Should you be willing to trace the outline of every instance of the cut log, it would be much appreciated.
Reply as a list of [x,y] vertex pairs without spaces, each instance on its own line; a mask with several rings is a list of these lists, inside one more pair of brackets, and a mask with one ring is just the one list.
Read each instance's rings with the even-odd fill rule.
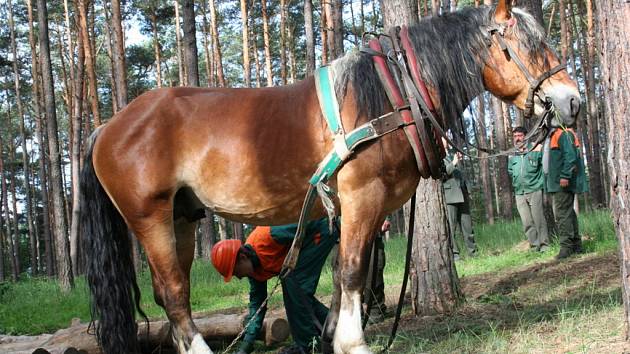
[[[79,323],[73,320],[72,327],[60,330],[55,333],[38,336],[0,336],[0,352],[8,354],[44,353],[59,354],[82,353],[101,353],[93,334],[93,327],[88,329],[88,325]],[[206,341],[211,345],[221,345],[234,339],[243,329],[243,323],[244,315],[234,314],[215,314],[206,317],[194,319],[195,323]],[[138,334],[139,342],[144,351],[149,353],[159,346],[165,349],[171,347],[170,330],[170,325],[168,321],[151,321],[147,333],[147,327],[145,323],[139,323]],[[287,320],[283,317],[267,316],[264,322],[260,337],[268,345],[284,341],[288,337],[290,332]]]

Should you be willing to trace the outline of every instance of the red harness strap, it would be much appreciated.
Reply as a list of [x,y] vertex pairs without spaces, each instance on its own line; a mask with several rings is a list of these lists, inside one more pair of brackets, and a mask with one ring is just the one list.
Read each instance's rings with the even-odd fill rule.
[[[383,85],[387,95],[395,110],[399,110],[404,122],[410,124],[414,122],[410,109],[401,109],[406,103],[401,93],[399,88],[394,79],[384,58],[380,56],[374,55],[373,59],[377,73]],[[413,125],[408,125],[403,128],[407,138],[412,148],[417,164],[418,170],[423,178],[430,178],[431,172],[426,155],[416,127]],[[375,39],[369,40],[369,47],[378,52],[382,52],[382,48],[380,42]]]

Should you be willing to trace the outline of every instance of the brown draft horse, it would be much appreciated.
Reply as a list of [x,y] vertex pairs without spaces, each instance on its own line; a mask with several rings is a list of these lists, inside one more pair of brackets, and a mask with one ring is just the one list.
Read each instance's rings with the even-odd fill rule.
[[[82,220],[88,264],[87,271],[92,297],[93,316],[99,319],[97,333],[105,353],[137,352],[135,315],[139,294],[131,261],[130,229],[145,249],[151,271],[155,301],[164,308],[171,324],[173,340],[180,353],[211,353],[191,318],[189,274],[193,258],[195,225],[204,206],[231,220],[258,225],[270,225],[296,222],[308,185],[307,181],[333,145],[332,137],[320,110],[313,77],[292,85],[261,89],[173,88],[154,90],[139,97],[93,134],[82,175]],[[425,20],[408,29],[433,100],[444,118],[458,117],[471,100],[485,89],[522,109],[530,86],[525,76],[487,29],[510,22],[502,36],[526,63],[531,74],[537,77],[559,61],[544,41],[544,31],[531,16],[517,9],[512,9],[502,0],[496,7],[469,9]],[[414,192],[420,177],[411,148],[403,132],[398,130],[359,148],[329,182],[338,192],[336,202],[341,214],[340,269],[341,281],[340,296],[327,322],[328,336],[334,335],[334,353],[371,353],[363,337],[360,318],[360,294],[364,284],[367,254],[375,233],[387,214],[399,208]],[[332,63],[343,124],[347,131],[392,109],[375,72],[370,55],[354,52]],[[564,70],[543,81],[536,99],[536,113],[541,114],[543,100],[549,100],[560,114],[576,116],[580,102],[577,86]],[[322,205],[316,205],[312,217],[325,215]]]

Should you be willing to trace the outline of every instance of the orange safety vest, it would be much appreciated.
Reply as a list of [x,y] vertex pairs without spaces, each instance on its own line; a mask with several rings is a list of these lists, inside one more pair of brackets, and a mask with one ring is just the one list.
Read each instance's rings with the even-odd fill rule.
[[277,242],[271,235],[271,226],[260,226],[255,228],[246,240],[246,244],[249,244],[254,250],[260,262],[260,266],[255,269],[252,277],[258,281],[265,281],[279,274],[287,254],[290,248],[290,244],[284,245]]
[[573,134],[574,140],[574,146],[579,149],[580,145],[579,139],[578,137],[574,130],[571,128],[563,129],[559,128],[555,130],[554,131],[551,136],[550,147],[552,149],[559,149],[559,140],[561,136],[564,131],[567,131]]

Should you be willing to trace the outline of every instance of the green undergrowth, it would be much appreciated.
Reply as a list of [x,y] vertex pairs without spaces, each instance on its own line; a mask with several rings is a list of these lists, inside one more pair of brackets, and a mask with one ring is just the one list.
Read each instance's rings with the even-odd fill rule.
[[[559,251],[555,242],[547,253],[528,252],[520,221],[497,223],[493,225],[477,223],[475,229],[478,251],[475,257],[464,256],[456,265],[467,300],[453,315],[416,319],[407,311],[392,352],[478,353],[529,352],[551,351],[554,345],[565,346],[569,352],[596,352],[601,339],[619,336],[622,313],[619,285],[609,279],[617,274],[605,274],[600,271],[605,264],[589,264],[615,253],[617,246],[612,221],[607,211],[580,214],[579,220],[586,254],[564,263],[553,261],[553,256]],[[89,322],[89,300],[84,278],[79,277],[73,290],[68,295],[61,292],[55,281],[35,278],[13,283],[0,283],[0,333],[13,335],[49,333],[68,326],[73,317]],[[248,303],[248,281],[235,279],[225,284],[207,260],[196,260],[191,275],[191,304],[194,312],[241,311]],[[398,297],[394,289],[399,288],[403,275],[406,241],[405,237],[393,237],[386,243],[387,263],[385,270],[385,280],[388,297]],[[153,302],[149,272],[145,271],[138,276],[142,295],[142,307],[150,318],[164,318],[164,311]],[[368,331],[369,344],[376,350],[386,341],[391,320],[381,329]],[[331,268],[328,261],[321,276],[318,294],[325,296],[332,292]],[[271,307],[281,307],[281,289],[271,298]],[[579,274],[570,273],[572,261],[582,270]],[[274,279],[267,284],[269,291],[275,283]]]

